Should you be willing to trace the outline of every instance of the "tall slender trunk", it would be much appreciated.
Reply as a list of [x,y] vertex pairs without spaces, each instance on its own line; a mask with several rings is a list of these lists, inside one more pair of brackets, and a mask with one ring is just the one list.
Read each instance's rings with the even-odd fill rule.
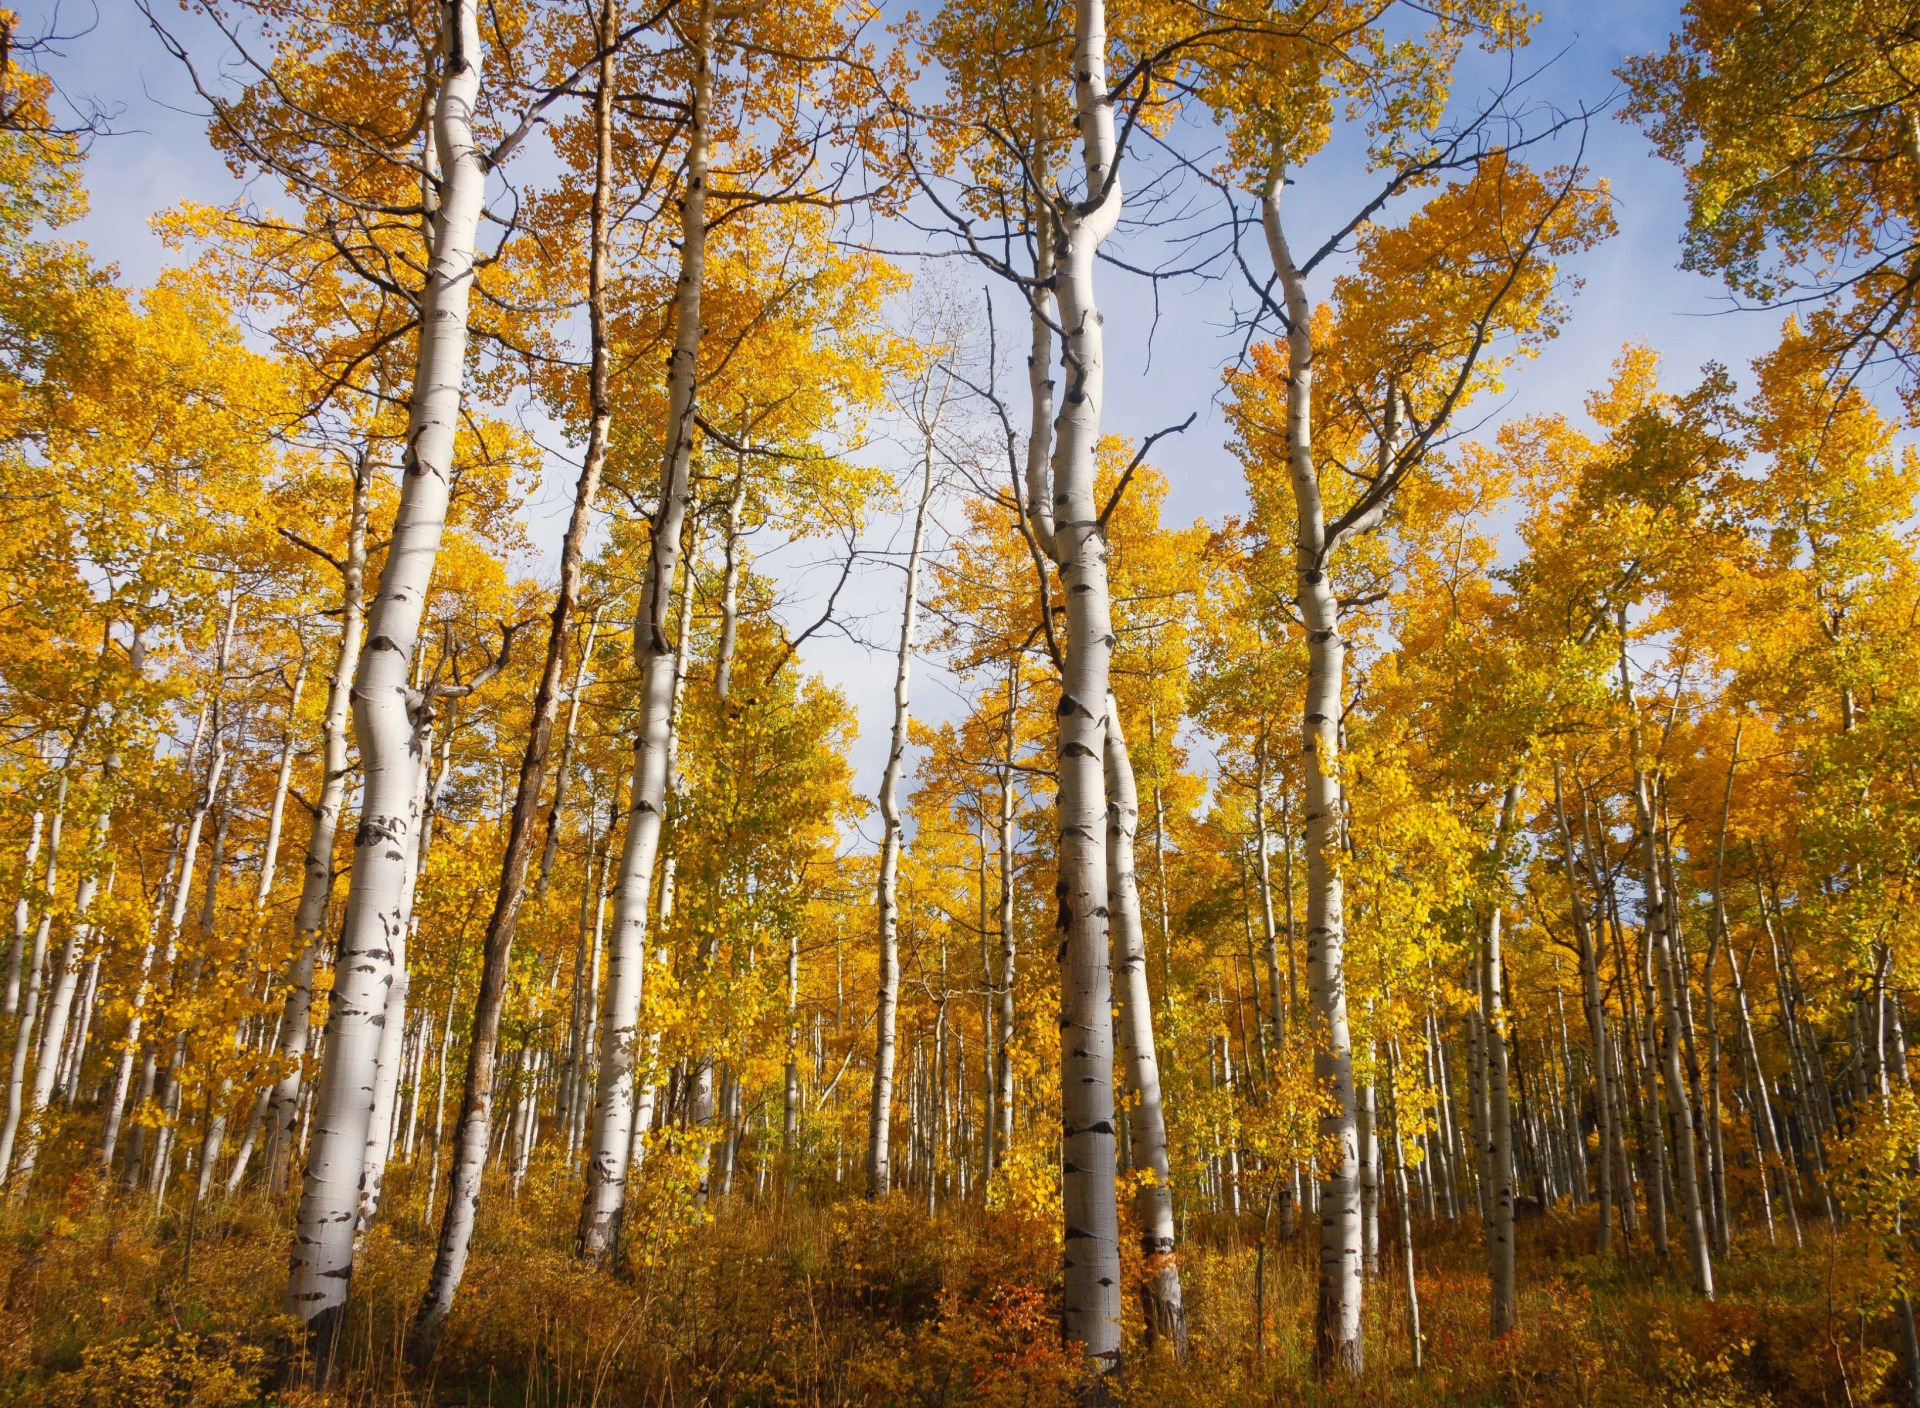
[[[1707,1122],[1710,1164],[1714,1181],[1714,1206],[1716,1217],[1716,1249],[1722,1257],[1730,1253],[1732,1221],[1725,1165],[1722,1123],[1721,1063],[1722,1057],[1714,977],[1718,952],[1730,940],[1722,898],[1726,855],[1735,773],[1738,765],[1741,727],[1737,724],[1731,752],[1716,843],[1712,889],[1713,921],[1703,970],[1702,997],[1706,1005],[1709,1049],[1707,1080],[1709,1104]],[[1763,1164],[1760,1172],[1764,1191],[1767,1172]]]
[[[291,687],[280,755],[254,899],[252,929],[257,937],[274,884],[295,755],[297,711],[308,674],[308,660],[304,649]],[[235,1157],[226,1185],[229,1194],[237,1190],[243,1181],[265,1122],[277,1081],[268,1080],[258,1089],[245,1135]],[[217,1151],[225,1132],[226,1118],[224,1107],[216,1115],[207,1133],[207,1142]],[[236,1050],[243,1049],[240,1034],[236,1032]],[[273,1045],[280,1046],[278,1028]],[[280,1021],[285,1020],[284,1005]]]
[[909,735],[911,659],[915,644],[919,584],[929,508],[935,483],[935,456],[932,425],[926,423],[921,488],[914,519],[907,568],[893,694],[893,718],[889,750],[880,785],[878,803],[884,829],[876,892],[879,968],[876,1002],[876,1042],[866,1167],[868,1197],[882,1198],[892,1186],[890,1127],[896,1053],[896,1027],[899,981],[897,878],[902,836],[898,792]]
[[[157,935],[150,933],[139,964],[122,1051],[103,1122],[100,1165],[103,1172],[111,1169],[120,1123],[127,1110],[133,1064],[140,1054],[145,1008],[151,996],[151,978]],[[169,912],[165,921],[167,961],[171,963],[184,920],[200,839],[206,818],[219,795],[219,783],[227,758],[223,747],[216,741],[209,762],[205,783],[195,805],[179,849],[178,869],[174,878]],[[144,1100],[150,1087],[153,1056],[148,1050],[140,1098]],[[137,1175],[138,1148],[129,1168]]]
[[[1480,957],[1481,1029],[1486,1052],[1487,1152],[1483,1166],[1489,1172],[1484,1202],[1489,1276],[1489,1334],[1497,1340],[1515,1328],[1514,1161],[1512,1104],[1510,1095],[1504,965],[1502,951],[1503,904],[1495,898],[1486,921]],[[1504,789],[1492,858],[1496,890],[1505,890],[1504,862],[1507,842],[1514,822],[1519,789],[1517,780]]]
[[[1675,1143],[1678,1189],[1695,1287],[1708,1301],[1714,1298],[1712,1264],[1698,1172],[1694,1123],[1682,1053],[1682,986],[1685,978],[1675,955],[1667,889],[1660,862],[1658,821],[1643,758],[1637,711],[1631,731],[1633,800],[1642,838],[1646,929],[1654,960],[1657,988],[1649,988],[1649,999],[1658,998],[1662,1009],[1661,1075]],[[1627,658],[1625,616],[1620,617],[1620,677],[1623,697],[1630,710],[1635,708]]]
[[44,829],[44,812],[37,806],[32,815],[30,833],[21,868],[20,891],[14,907],[12,937],[8,953],[3,1013],[8,1016],[17,1015],[19,1008],[21,975],[31,917],[31,902],[29,893],[32,888]]
[[480,95],[481,45],[473,0],[449,0],[440,82],[432,116],[444,175],[433,223],[431,260],[421,302],[417,360],[410,404],[402,489],[383,572],[370,611],[353,689],[354,714],[364,774],[361,822],[356,831],[346,914],[340,939],[304,1182],[293,1242],[287,1309],[304,1323],[313,1347],[316,1382],[327,1383],[348,1297],[354,1254],[353,1227],[372,1105],[371,1084],[387,997],[394,979],[393,942],[407,872],[405,838],[419,818],[410,815],[419,764],[408,677],[452,490],[452,453],[459,420],[467,339],[467,313],[486,172],[471,126]]
[[1407,1300],[1407,1315],[1411,1366],[1416,1372],[1423,1366],[1423,1338],[1420,1325],[1420,1308],[1416,1274],[1412,1214],[1401,1120],[1397,1096],[1398,1042],[1390,1046],[1387,1068],[1387,1091],[1388,1113],[1392,1128],[1391,1142],[1395,1188],[1399,1212],[1399,1227]]
[[572,776],[572,757],[582,698],[601,621],[601,611],[597,608],[590,617],[582,642],[573,685],[569,692],[567,720],[556,765],[553,796],[547,814],[544,840],[535,891],[536,900],[545,899],[557,854],[566,798]]
[[[611,1250],[625,1199],[626,1182],[635,1147],[634,1088],[653,881],[670,778],[675,686],[681,648],[668,637],[667,616],[680,556],[694,438],[701,313],[707,234],[707,169],[713,83],[714,0],[697,0],[689,37],[693,75],[681,213],[680,265],[674,315],[674,344],[667,378],[669,406],[661,487],[635,630],[635,648],[641,681],[641,725],[636,743],[631,799],[607,951],[599,1066],[577,1246],[582,1257],[598,1263]],[[611,173],[611,111],[601,126],[600,171]]]
[[604,287],[607,278],[612,88],[619,8],[614,0],[606,0],[599,16],[598,38],[601,52],[595,110],[596,174],[590,221],[589,276],[589,435],[565,533],[543,668],[533,702],[492,912],[482,943],[482,968],[476,996],[467,1067],[448,1174],[447,1201],[429,1285],[415,1314],[406,1352],[416,1365],[427,1361],[463,1276],[474,1227],[491,1131],[499,1028],[507,993],[512,943],[526,891],[526,876],[571,634],[580,596],[586,541],[607,453],[612,408],[607,389],[607,344]]
[[[108,711],[104,723],[110,739],[101,772],[101,788],[104,795],[89,844],[85,869],[79,881],[65,942],[62,947],[46,1023],[40,1042],[24,1133],[20,1143],[18,1163],[10,1177],[10,1197],[17,1204],[24,1201],[32,1182],[45,1130],[46,1114],[66,1056],[68,1030],[80,982],[84,951],[96,933],[88,918],[99,892],[101,866],[108,861],[107,848],[121,759],[117,746],[111,741],[112,715]],[[129,675],[137,683],[144,669],[145,649],[143,628],[136,626],[129,650]],[[91,970],[97,975],[99,958],[96,953]],[[91,1003],[91,986],[82,1003]]]
[[1781,1199],[1785,1204],[1796,1248],[1803,1244],[1787,1151],[1782,1148],[1764,1068],[1761,1061],[1744,981],[1737,955],[1729,947],[1728,958],[1743,1046],[1751,1076],[1754,1123],[1761,1147],[1763,1179],[1771,1170],[1779,1172]]
[[1565,801],[1560,764],[1554,763],[1555,804],[1581,971],[1583,1002],[1588,1024],[1599,1154],[1597,1165],[1598,1203],[1598,1250],[1603,1256],[1610,1251],[1613,1192],[1612,1166],[1609,1154],[1612,1142],[1612,1105],[1608,1089],[1611,1063],[1609,1056],[1603,991],[1599,976],[1599,947],[1582,891]]
[[1110,920],[1116,962],[1121,1044],[1130,1096],[1129,1109],[1133,1168],[1152,1174],[1140,1183],[1134,1205],[1146,1270],[1140,1286],[1149,1346],[1164,1338],[1178,1358],[1186,1355],[1187,1334],[1176,1246],[1170,1169],[1135,864],[1138,803],[1134,774],[1119,719],[1117,700],[1109,693],[1106,704],[1105,773],[1108,819],[1106,834]]
[[45,983],[47,948],[57,899],[58,871],[64,825],[64,815],[71,782],[72,756],[61,769],[48,833],[47,858],[41,889],[41,912],[31,945],[24,1000],[16,1028],[7,1085],[7,1104],[4,1126],[0,1128],[0,1184],[4,1184],[13,1172],[13,1152],[26,1102],[26,1076]]
[[1002,1161],[1011,1153],[1014,1124],[1014,1079],[1013,1048],[1016,1014],[1017,947],[1015,925],[1015,827],[1014,756],[1019,685],[1017,658],[1009,666],[1007,717],[1000,779],[997,836],[999,879],[998,902],[999,974],[996,985],[999,1051],[993,1098],[994,1147]]
[[365,623],[364,587],[370,493],[373,473],[372,455],[363,449],[355,459],[345,552],[338,564],[341,576],[341,634],[321,724],[322,768],[320,791],[311,808],[311,821],[303,868],[302,889],[294,920],[296,955],[283,1005],[276,1052],[280,1071],[269,1103],[266,1178],[271,1197],[283,1196],[294,1154],[295,1130],[310,1039],[314,973],[333,884],[337,830],[347,791],[354,670],[362,652]]
[[443,1140],[448,1068],[452,1047],[453,1023],[457,1002],[459,984],[457,978],[450,986],[443,1030],[437,1057],[436,1098],[427,1194],[421,1218],[421,1227],[431,1226],[439,1180],[439,1166]]
[[1263,725],[1256,752],[1255,820],[1258,857],[1258,877],[1261,900],[1265,957],[1271,1005],[1270,1018],[1276,1054],[1285,1046],[1287,1033],[1285,1009],[1280,996],[1280,975],[1278,955],[1278,936],[1273,899],[1267,805],[1268,764],[1266,733]]
[[[396,1102],[398,1097],[411,979],[408,951],[419,877],[425,861],[426,826],[416,826],[405,839],[410,869],[399,910],[401,920],[392,937],[394,980],[389,991],[381,1032],[373,1086],[372,1105],[356,1220],[356,1235],[363,1237],[379,1213],[391,1148]],[[430,731],[420,759],[414,814],[425,817],[426,795],[431,782],[433,751]]]
[[1288,312],[1287,454],[1297,520],[1295,571],[1298,603],[1307,638],[1309,665],[1302,720],[1307,868],[1309,997],[1319,1026],[1314,1075],[1328,1097],[1317,1129],[1324,1150],[1320,1190],[1320,1268],[1315,1330],[1315,1362],[1320,1372],[1359,1377],[1364,1365],[1361,1318],[1362,1260],[1356,1101],[1344,971],[1344,892],[1340,870],[1341,832],[1340,730],[1345,652],[1329,561],[1332,551],[1311,443],[1313,357],[1310,302],[1305,280],[1293,261],[1280,221],[1281,171],[1274,169],[1263,192],[1263,225]]
[[1112,98],[1108,90],[1105,0],[1076,0],[1073,75],[1086,198],[1057,217],[1055,286],[1067,384],[1054,435],[1051,549],[1063,586],[1067,631],[1057,718],[1058,930],[1060,945],[1064,1332],[1098,1372],[1118,1372],[1121,1362],[1121,1299],[1112,1060],[1113,1043],[1105,845],[1104,724],[1113,638],[1107,571],[1107,548],[1095,496],[1095,456],[1104,410],[1104,337],[1093,277],[1098,248],[1116,226],[1122,207]]

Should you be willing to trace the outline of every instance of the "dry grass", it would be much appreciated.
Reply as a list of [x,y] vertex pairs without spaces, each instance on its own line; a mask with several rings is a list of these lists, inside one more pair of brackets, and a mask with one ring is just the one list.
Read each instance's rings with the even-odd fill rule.
[[[569,1256],[574,1185],[557,1167],[536,1178],[517,1204],[490,1188],[468,1280],[430,1378],[406,1375],[397,1350],[432,1249],[405,1179],[363,1254],[334,1403],[564,1406],[1053,1404],[1076,1398],[1076,1365],[1057,1348],[1056,1249],[1050,1227],[971,1209],[931,1218],[916,1201],[731,1201],[704,1222],[675,1207],[643,1209],[651,1236],[633,1239],[617,1275],[589,1274]],[[1469,1226],[1418,1229],[1427,1370],[1411,1373],[1402,1281],[1393,1269],[1367,1297],[1368,1374],[1359,1383],[1319,1386],[1311,1375],[1312,1250],[1303,1239],[1273,1244],[1265,1259],[1265,1329],[1256,1334],[1257,1224],[1194,1220],[1183,1264],[1194,1349],[1182,1365],[1146,1351],[1132,1320],[1129,1369],[1113,1398],[1138,1405],[1318,1404],[1763,1405],[1834,1408],[1903,1401],[1879,1262],[1844,1233],[1795,1253],[1746,1243],[1723,1269],[1720,1302],[1706,1306],[1688,1292],[1681,1268],[1592,1258],[1590,1223],[1552,1216],[1527,1226],[1521,1250],[1521,1330],[1499,1346],[1487,1344],[1479,1243]],[[0,1219],[0,1403],[218,1408],[261,1402],[313,1405],[314,1396],[289,1389],[288,1324],[278,1311],[286,1255],[286,1211],[246,1197],[186,1215],[108,1196],[80,1175],[53,1201]]]

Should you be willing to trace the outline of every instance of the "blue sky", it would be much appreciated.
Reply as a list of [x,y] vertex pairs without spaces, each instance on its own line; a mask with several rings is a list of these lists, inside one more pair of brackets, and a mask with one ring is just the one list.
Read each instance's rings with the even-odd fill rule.
[[[1538,359],[1514,370],[1503,403],[1476,408],[1475,416],[1561,411],[1578,417],[1583,396],[1601,382],[1623,342],[1644,340],[1662,352],[1671,384],[1680,385],[1707,359],[1726,363],[1738,377],[1778,333],[1777,315],[1732,310],[1718,283],[1677,269],[1684,207],[1680,173],[1652,156],[1642,135],[1609,113],[1592,124],[1587,165],[1611,182],[1619,228],[1618,237],[1567,266],[1583,282],[1564,332]],[[87,171],[93,206],[77,233],[132,286],[146,284],[171,257],[148,226],[152,215],[185,198],[220,204],[240,191],[235,177],[207,146],[197,97],[130,0],[101,0],[97,10],[71,0],[57,14],[42,2],[25,5],[25,27],[78,32],[46,66],[66,94],[104,108],[116,133],[95,143]],[[1164,291],[1149,351],[1155,312],[1151,290],[1119,270],[1102,271],[1101,300],[1107,319],[1109,429],[1139,436],[1200,412],[1194,427],[1155,453],[1171,482],[1168,517],[1179,520],[1235,513],[1242,503],[1238,468],[1226,450],[1217,400],[1221,369],[1237,350],[1225,286],[1202,285]],[[1532,86],[1533,97],[1563,109],[1600,105],[1619,95],[1615,71],[1626,57],[1664,47],[1680,11],[1670,0],[1616,0],[1601,13],[1587,6],[1551,0],[1543,9],[1532,50],[1533,62],[1553,60]],[[857,758],[864,779],[876,776],[885,734],[886,676],[867,647],[825,640],[808,651],[808,663],[840,682],[859,705],[864,723]],[[1314,233],[1351,208],[1367,183],[1337,143],[1301,172],[1287,196],[1297,244],[1318,244]],[[870,572],[860,590],[868,617],[862,633],[889,647],[897,619],[898,573]],[[557,537],[572,472],[561,465],[530,507],[536,541]],[[956,707],[956,685],[935,673],[925,676],[915,713],[941,715]],[[1148,261],[1152,240],[1137,235],[1119,253]],[[809,619],[818,609],[797,603],[794,619]],[[1472,100],[1475,84],[1461,84],[1461,99]]]

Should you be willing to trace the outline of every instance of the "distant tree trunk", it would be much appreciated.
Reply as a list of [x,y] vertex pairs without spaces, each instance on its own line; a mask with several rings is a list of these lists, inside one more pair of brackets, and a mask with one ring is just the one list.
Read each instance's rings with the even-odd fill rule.
[[[689,38],[693,73],[681,214],[680,264],[674,311],[674,343],[667,377],[669,410],[660,492],[635,630],[635,647],[641,679],[641,724],[636,747],[628,824],[615,896],[600,1027],[600,1058],[577,1246],[580,1256],[597,1264],[613,1247],[636,1141],[634,1088],[653,881],[670,776],[675,688],[680,650],[667,633],[667,615],[679,563],[694,441],[702,295],[707,235],[707,165],[711,126],[714,2],[698,0]],[[601,127],[600,172],[611,173],[611,111]],[[600,84],[603,92],[612,90],[611,75]]]
[[340,942],[303,1191],[293,1242],[287,1309],[304,1323],[314,1352],[315,1381],[327,1383],[347,1302],[354,1257],[353,1230],[371,1110],[370,1091],[387,997],[394,980],[392,938],[407,872],[405,838],[419,818],[410,815],[419,764],[407,679],[452,491],[452,456],[459,419],[476,239],[487,173],[470,124],[480,96],[481,43],[472,0],[450,0],[433,120],[443,175],[421,308],[417,360],[409,412],[402,490],[379,587],[371,607],[353,691],[364,781],[361,823],[356,831],[352,875]]
[[1019,687],[1018,660],[1009,666],[1007,719],[1001,763],[997,831],[999,878],[998,904],[999,972],[996,988],[998,1007],[999,1048],[994,1097],[994,1146],[1003,1161],[1012,1150],[1014,1124],[1014,1086],[1013,1047],[1016,1020],[1015,985],[1017,974],[1017,947],[1015,925],[1015,829],[1014,756]]
[[[1481,1023],[1486,1063],[1487,1139],[1486,1239],[1489,1269],[1489,1320],[1491,1337],[1498,1339],[1515,1327],[1514,1193],[1513,1182],[1514,1156],[1502,947],[1502,904],[1496,899],[1487,918],[1480,957]],[[1503,863],[1518,799],[1518,781],[1508,784],[1501,803],[1497,834],[1492,850],[1497,885],[1504,887]]]
[[[1660,863],[1658,825],[1647,776],[1641,765],[1641,743],[1636,713],[1632,730],[1633,800],[1642,837],[1645,924],[1656,970],[1657,990],[1649,988],[1649,999],[1657,996],[1662,1008],[1661,1073],[1676,1146],[1678,1192],[1685,1224],[1689,1257],[1697,1291],[1708,1300],[1714,1299],[1713,1273],[1697,1163],[1694,1125],[1682,1055],[1681,986],[1685,980],[1674,952],[1668,912],[1669,900]],[[1620,676],[1624,700],[1632,710],[1634,703],[1626,653],[1625,615],[1620,620]]]
[[1611,1062],[1608,1047],[1603,990],[1600,982],[1598,944],[1582,894],[1571,831],[1565,806],[1561,766],[1554,763],[1555,804],[1570,899],[1570,908],[1581,968],[1583,1004],[1588,1024],[1599,1156],[1597,1162],[1598,1206],[1598,1252],[1604,1256],[1610,1251],[1613,1192],[1610,1151],[1613,1143],[1612,1112],[1609,1084]]
[[535,892],[537,902],[545,897],[556,858],[564,813],[565,799],[572,777],[572,756],[582,697],[601,620],[601,611],[597,608],[590,618],[581,646],[573,684],[569,693],[567,721],[555,770],[554,792],[547,815],[544,840]]
[[[100,1166],[103,1172],[111,1171],[120,1123],[127,1111],[133,1063],[140,1056],[145,1007],[151,995],[151,975],[157,935],[150,931],[136,973],[136,981],[120,1059],[103,1121]],[[178,868],[173,878],[169,911],[164,922],[170,963],[185,918],[200,839],[206,818],[219,795],[219,784],[226,760],[224,748],[216,741],[209,762],[204,787],[197,799],[178,852]],[[144,1100],[150,1088],[154,1055],[148,1050],[140,1100]],[[139,1151],[136,1147],[128,1165],[137,1177]]]
[[1281,984],[1278,953],[1278,931],[1276,923],[1269,851],[1270,847],[1267,804],[1268,767],[1266,735],[1263,725],[1256,752],[1255,820],[1258,857],[1258,877],[1261,901],[1265,958],[1271,1002],[1270,1019],[1276,1055],[1285,1047],[1287,1035],[1285,1007],[1281,1000]]
[[31,903],[29,895],[41,845],[44,825],[44,812],[37,806],[33,813],[29,840],[25,850],[21,872],[20,894],[16,900],[13,917],[13,934],[8,954],[4,1006],[4,1014],[8,1016],[18,1015],[22,969],[31,917]]
[[[304,648],[291,688],[280,756],[253,906],[253,929],[257,936],[276,877],[278,855],[282,837],[286,800],[290,792],[296,740],[297,708],[307,680],[308,660]],[[237,1190],[244,1179],[268,1112],[276,1082],[267,1080],[256,1093],[252,1114],[225,1185],[229,1194]],[[223,1105],[207,1132],[207,1142],[216,1153],[224,1137],[226,1118]],[[210,1161],[203,1152],[203,1184]],[[236,1030],[236,1051],[243,1048],[241,1033]],[[273,1045],[279,1046],[278,1027]]]
[[896,1054],[896,1020],[899,985],[897,875],[901,845],[901,825],[898,790],[908,740],[911,660],[915,644],[919,584],[928,514],[935,482],[935,450],[930,426],[924,444],[921,490],[916,509],[908,559],[893,694],[893,719],[889,750],[879,790],[878,804],[884,829],[876,893],[880,974],[876,997],[876,1042],[867,1155],[867,1193],[870,1198],[884,1197],[891,1187],[890,1124]]
[[[98,895],[101,865],[108,855],[106,850],[121,762],[117,746],[110,742],[102,767],[101,786],[105,798],[94,824],[85,872],[79,881],[66,939],[61,950],[46,1024],[39,1045],[24,1134],[20,1143],[18,1163],[8,1178],[11,1200],[17,1205],[24,1201],[32,1182],[45,1129],[46,1114],[65,1058],[68,1027],[80,979],[84,952],[95,931],[87,918]],[[136,682],[142,674],[145,656],[143,628],[136,626],[129,652],[129,673]],[[108,708],[104,722],[111,737],[112,713]]]
[[1138,802],[1135,780],[1114,697],[1110,693],[1106,703],[1105,776],[1108,815],[1107,834],[1108,882],[1112,937],[1119,974],[1118,991],[1121,1043],[1128,1087],[1134,1099],[1129,1110],[1133,1168],[1152,1175],[1141,1183],[1134,1202],[1146,1272],[1140,1286],[1149,1346],[1164,1338],[1177,1358],[1186,1356],[1187,1334],[1176,1248],[1170,1169],[1135,866]]
[[42,886],[41,914],[34,931],[26,980],[25,998],[15,1032],[7,1088],[7,1105],[4,1126],[0,1128],[0,1184],[4,1184],[13,1173],[13,1152],[25,1105],[27,1072],[45,981],[47,949],[57,898],[58,871],[64,825],[64,815],[71,782],[72,759],[70,755],[59,774],[52,818],[48,830],[47,860]]
[[1423,1367],[1423,1349],[1413,1233],[1412,1204],[1410,1200],[1401,1119],[1397,1096],[1398,1045],[1390,1046],[1387,1068],[1387,1089],[1388,1113],[1392,1129],[1391,1143],[1407,1301],[1407,1316],[1412,1370],[1417,1372]]
[[345,553],[338,563],[342,581],[341,634],[321,727],[322,773],[319,794],[312,806],[301,893],[294,919],[296,956],[283,1005],[277,1044],[280,1073],[269,1103],[266,1167],[268,1191],[276,1200],[286,1192],[310,1035],[314,971],[334,878],[334,853],[338,824],[346,796],[350,761],[348,728],[352,704],[354,668],[361,654],[365,622],[364,582],[370,493],[373,474],[372,457],[364,448],[355,460]]

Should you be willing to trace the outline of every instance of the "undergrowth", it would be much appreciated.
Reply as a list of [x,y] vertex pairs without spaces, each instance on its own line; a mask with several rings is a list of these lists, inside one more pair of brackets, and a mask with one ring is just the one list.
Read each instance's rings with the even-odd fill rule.
[[[0,1213],[0,1403],[78,1408],[405,1405],[643,1408],[705,1405],[1045,1405],[1084,1397],[1077,1364],[1058,1344],[1057,1236],[1050,1225],[970,1207],[930,1215],[915,1199],[734,1198],[703,1214],[638,1206],[617,1268],[590,1273],[571,1257],[572,1183],[557,1167],[532,1180],[518,1201],[489,1185],[469,1274],[431,1370],[410,1374],[399,1351],[431,1259],[432,1236],[404,1179],[363,1250],[335,1383],[324,1395],[305,1385],[292,1324],[282,1313],[289,1212],[257,1195],[164,1211],[76,1175],[56,1201]],[[1907,1401],[1880,1262],[1846,1230],[1819,1229],[1804,1249],[1771,1248],[1749,1231],[1723,1266],[1717,1304],[1692,1296],[1681,1265],[1655,1265],[1644,1242],[1624,1259],[1593,1256],[1591,1216],[1550,1215],[1525,1226],[1520,1251],[1520,1330],[1489,1344],[1479,1234],[1469,1223],[1416,1227],[1426,1367],[1413,1372],[1397,1246],[1367,1293],[1367,1374],[1355,1383],[1317,1384],[1311,1368],[1315,1254],[1306,1237],[1272,1235],[1262,1262],[1258,1220],[1191,1219],[1182,1264],[1192,1343],[1183,1363],[1144,1345],[1136,1300],[1127,1298],[1129,1361],[1111,1401],[1143,1405],[1673,1405],[1678,1408],[1845,1408]]]

